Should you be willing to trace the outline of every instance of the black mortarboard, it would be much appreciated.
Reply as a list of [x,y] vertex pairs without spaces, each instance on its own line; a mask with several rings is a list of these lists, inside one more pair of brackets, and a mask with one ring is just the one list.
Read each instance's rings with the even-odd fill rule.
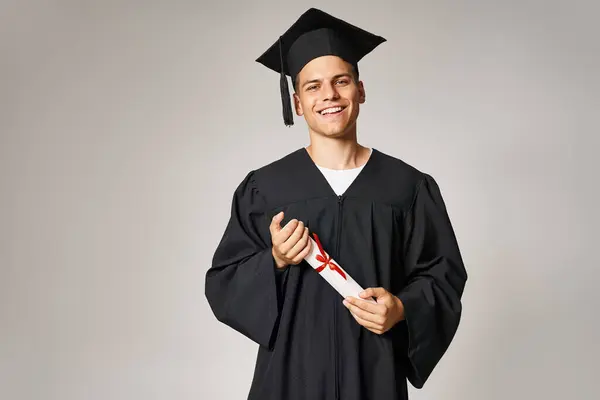
[[289,89],[286,75],[290,75],[294,86],[297,75],[306,64],[315,58],[327,55],[334,55],[339,57],[354,66],[358,74],[358,61],[380,44],[387,40],[383,37],[375,35],[315,8],[310,8],[265,52],[256,61],[273,70],[280,73],[280,86],[282,99],[284,123],[288,126],[293,125],[293,117]]

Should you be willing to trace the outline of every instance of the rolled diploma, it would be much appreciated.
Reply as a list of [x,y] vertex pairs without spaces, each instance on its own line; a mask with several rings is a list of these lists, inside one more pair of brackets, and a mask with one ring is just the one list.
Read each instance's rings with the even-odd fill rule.
[[[363,291],[363,289],[335,260],[331,259],[330,262],[334,264],[341,269],[344,274],[346,279],[335,270],[327,266],[319,273],[342,297],[352,296],[360,299],[359,293]],[[321,254],[320,250],[315,240],[311,237],[308,238],[312,241],[312,248],[310,253],[304,258],[315,270],[325,263],[316,259],[317,256]],[[377,303],[371,298],[362,300],[365,300],[373,303]],[[329,256],[326,253],[326,258]]]

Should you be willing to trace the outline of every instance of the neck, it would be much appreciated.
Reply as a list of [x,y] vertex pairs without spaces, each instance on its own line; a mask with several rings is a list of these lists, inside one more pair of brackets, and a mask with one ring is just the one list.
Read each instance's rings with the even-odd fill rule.
[[330,137],[310,132],[310,145],[305,148],[315,164],[325,168],[339,170],[357,168],[365,164],[369,158],[370,150],[357,142],[356,131],[351,134],[347,134],[343,137]]

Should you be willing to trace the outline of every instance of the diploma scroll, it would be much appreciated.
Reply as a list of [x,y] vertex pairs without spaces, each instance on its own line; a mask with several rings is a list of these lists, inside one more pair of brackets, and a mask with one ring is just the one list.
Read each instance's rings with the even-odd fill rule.
[[[352,296],[360,299],[359,293],[364,290],[342,267],[325,252],[321,244],[317,235],[313,234],[314,238],[308,237],[312,242],[312,247],[311,251],[304,259],[343,297]],[[371,297],[370,299],[362,299],[374,303],[376,303]]]

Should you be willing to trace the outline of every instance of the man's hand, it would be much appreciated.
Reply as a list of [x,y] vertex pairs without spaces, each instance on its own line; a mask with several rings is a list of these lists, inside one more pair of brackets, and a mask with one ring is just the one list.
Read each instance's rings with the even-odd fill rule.
[[309,239],[309,233],[303,222],[293,219],[282,229],[280,224],[284,217],[284,213],[280,211],[272,220],[270,227],[272,242],[272,253],[278,268],[282,269],[290,265],[297,265],[309,254],[312,248],[312,243]]
[[[401,300],[383,288],[368,288],[360,293],[361,300],[350,296],[345,299],[343,303],[348,308],[355,319],[358,323],[370,331],[379,335],[384,333],[390,329],[397,323],[404,319],[404,307]],[[362,299],[366,299],[370,297],[375,297],[377,304],[370,303]]]

